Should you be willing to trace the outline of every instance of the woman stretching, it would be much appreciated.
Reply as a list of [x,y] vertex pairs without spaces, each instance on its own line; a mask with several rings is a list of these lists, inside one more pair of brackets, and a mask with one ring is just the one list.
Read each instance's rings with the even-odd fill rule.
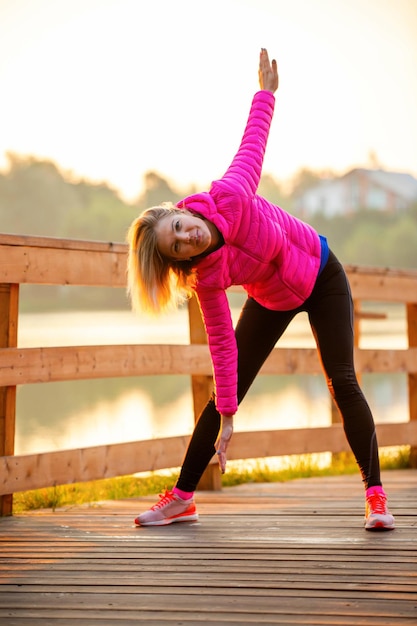
[[[217,453],[221,472],[225,472],[227,448],[233,433],[233,417],[264,362],[293,318],[301,311],[307,312],[329,390],[341,414],[345,433],[359,467],[365,487],[365,529],[394,529],[394,519],[387,509],[386,496],[381,483],[378,448],[373,417],[356,378],[353,359],[353,306],[349,285],[343,267],[329,248],[326,240],[311,227],[257,194],[278,84],[277,61],[270,62],[267,51],[261,49],[259,65],[260,90],[255,94],[239,150],[223,178],[212,183],[210,190],[187,197],[174,207],[156,207],[148,209],[134,221],[129,230],[128,287],[134,308],[157,313],[182,302],[195,291],[206,327],[216,389],[200,416],[188,447],[177,483],[149,510],[138,516],[135,522],[138,526],[161,525],[198,519],[193,493],[213,454]],[[242,285],[249,295],[234,330],[226,292],[230,285]]]

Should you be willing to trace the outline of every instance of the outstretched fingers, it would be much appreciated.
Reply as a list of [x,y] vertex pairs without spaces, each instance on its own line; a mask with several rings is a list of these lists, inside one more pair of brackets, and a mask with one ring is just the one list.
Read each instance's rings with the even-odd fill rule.
[[216,453],[218,457],[219,466],[221,473],[225,474],[227,459],[227,449],[233,434],[233,417],[228,417],[221,415],[221,427],[219,436],[217,441],[215,445],[216,449]]
[[261,48],[259,63],[259,83],[261,89],[270,91],[273,93],[277,90],[279,81],[278,74],[277,63],[275,59],[270,62],[268,53],[265,48]]

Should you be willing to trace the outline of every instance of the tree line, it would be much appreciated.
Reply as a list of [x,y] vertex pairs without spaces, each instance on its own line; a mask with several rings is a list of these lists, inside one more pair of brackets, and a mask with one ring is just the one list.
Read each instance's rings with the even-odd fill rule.
[[[83,179],[76,179],[72,174],[61,171],[55,163],[29,156],[8,154],[9,165],[6,171],[0,173],[0,232],[31,235],[106,241],[125,241],[127,229],[134,218],[146,208],[168,201],[175,202],[197,190],[192,185],[187,189],[177,189],[157,172],[149,171],[144,176],[141,194],[134,201],[128,202],[122,199],[118,191],[106,183],[97,184]],[[365,207],[354,214],[328,217],[317,213],[308,220],[311,225],[328,238],[330,246],[344,264],[406,268],[417,268],[417,204],[409,210],[396,214],[370,210]],[[282,183],[269,174],[263,175],[258,192],[290,212],[293,212],[293,198],[304,189],[314,185],[322,179],[323,173],[304,168],[295,174],[290,185]],[[83,297],[86,306],[108,306],[108,296],[91,295]],[[123,300],[113,294],[110,299],[118,307]],[[50,300],[56,300],[56,290],[52,290]]]

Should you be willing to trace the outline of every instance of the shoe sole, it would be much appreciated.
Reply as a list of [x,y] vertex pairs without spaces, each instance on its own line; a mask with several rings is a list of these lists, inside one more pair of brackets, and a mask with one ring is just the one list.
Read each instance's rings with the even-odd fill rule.
[[372,531],[388,531],[393,530],[395,529],[395,525],[385,525],[381,522],[376,522],[374,525],[370,526],[365,525],[365,530]]
[[184,522],[198,521],[198,514],[194,514],[190,515],[186,515],[173,518],[168,518],[151,522],[139,523],[136,519],[134,524],[138,527],[145,526],[158,526],[169,525],[173,523]]

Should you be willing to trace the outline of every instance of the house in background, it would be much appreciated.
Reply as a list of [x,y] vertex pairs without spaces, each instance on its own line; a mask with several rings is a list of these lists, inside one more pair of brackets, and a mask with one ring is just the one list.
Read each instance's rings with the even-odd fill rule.
[[396,212],[406,210],[417,202],[417,180],[411,174],[390,172],[379,169],[374,170],[361,168],[357,168],[350,171],[340,178],[326,180],[306,190],[294,199],[294,212],[302,218],[307,218],[316,213],[320,213],[330,217],[341,214],[346,215],[362,209],[372,209],[387,212]]

